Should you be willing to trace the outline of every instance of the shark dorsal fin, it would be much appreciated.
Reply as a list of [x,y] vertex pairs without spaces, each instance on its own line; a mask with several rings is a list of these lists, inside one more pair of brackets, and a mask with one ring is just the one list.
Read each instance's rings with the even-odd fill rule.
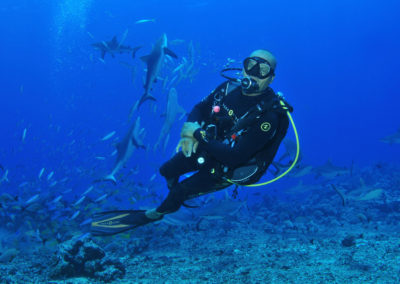
[[164,47],[164,52],[165,54],[170,56],[176,59],[179,57],[172,51],[166,47]]
[[118,37],[114,36],[111,41],[112,44],[116,44],[117,46],[118,43],[117,38]]

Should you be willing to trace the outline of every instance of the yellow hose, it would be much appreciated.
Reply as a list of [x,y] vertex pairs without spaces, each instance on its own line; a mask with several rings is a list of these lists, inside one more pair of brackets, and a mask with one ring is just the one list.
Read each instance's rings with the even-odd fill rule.
[[[290,172],[295,165],[297,163],[300,152],[300,147],[298,135],[297,130],[291,115],[288,109],[285,104],[282,100],[280,100],[280,104],[288,111],[286,112],[293,128],[296,140],[297,150],[295,158],[293,162],[289,168],[287,170],[277,177],[273,179],[263,183],[246,185],[239,184],[238,185],[249,187],[254,187],[261,186],[269,184],[278,180],[284,176],[289,172]],[[230,182],[233,184],[237,184],[238,183],[236,183],[229,179],[226,180]]]

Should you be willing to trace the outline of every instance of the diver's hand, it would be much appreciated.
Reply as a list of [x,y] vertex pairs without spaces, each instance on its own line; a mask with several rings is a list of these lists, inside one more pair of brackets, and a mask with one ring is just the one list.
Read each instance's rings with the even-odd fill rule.
[[186,157],[190,157],[193,151],[193,153],[195,153],[197,149],[198,143],[196,139],[194,138],[186,137],[182,137],[179,142],[176,148],[176,152],[179,152],[179,149],[182,148],[182,152],[185,156]]
[[194,139],[193,134],[198,128],[201,128],[201,125],[197,122],[185,122],[181,131],[181,137],[186,137]]

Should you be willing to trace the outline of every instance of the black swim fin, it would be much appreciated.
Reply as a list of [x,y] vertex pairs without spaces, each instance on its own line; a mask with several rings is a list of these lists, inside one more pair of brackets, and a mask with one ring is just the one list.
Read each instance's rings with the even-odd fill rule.
[[94,214],[92,223],[91,224],[91,231],[92,235],[97,236],[107,236],[116,234],[124,232],[128,230],[133,229],[146,224],[155,221],[159,221],[153,219],[147,218],[145,214],[146,210],[118,210],[116,211],[110,211],[102,212]]

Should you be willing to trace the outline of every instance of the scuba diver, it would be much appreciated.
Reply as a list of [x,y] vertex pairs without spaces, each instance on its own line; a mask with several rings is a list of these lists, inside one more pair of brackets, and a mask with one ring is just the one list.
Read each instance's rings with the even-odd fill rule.
[[[194,207],[184,204],[187,200],[226,188],[233,184],[240,185],[247,185],[254,184],[262,177],[273,160],[284,137],[288,130],[290,114],[294,109],[280,96],[276,94],[269,86],[275,79],[276,59],[268,50],[256,50],[247,58],[243,62],[243,69],[235,68],[228,68],[221,71],[221,75],[229,79],[219,86],[193,108],[182,128],[180,141],[177,147],[177,154],[160,167],[160,173],[166,179],[169,193],[163,202],[156,208],[148,210],[123,210],[98,213],[94,216],[91,229],[93,235],[111,235],[141,226],[162,219],[164,215],[176,212],[181,206]],[[242,70],[243,77],[239,79],[226,76],[225,71]],[[180,181],[180,176],[190,172],[196,172],[192,175]]]

